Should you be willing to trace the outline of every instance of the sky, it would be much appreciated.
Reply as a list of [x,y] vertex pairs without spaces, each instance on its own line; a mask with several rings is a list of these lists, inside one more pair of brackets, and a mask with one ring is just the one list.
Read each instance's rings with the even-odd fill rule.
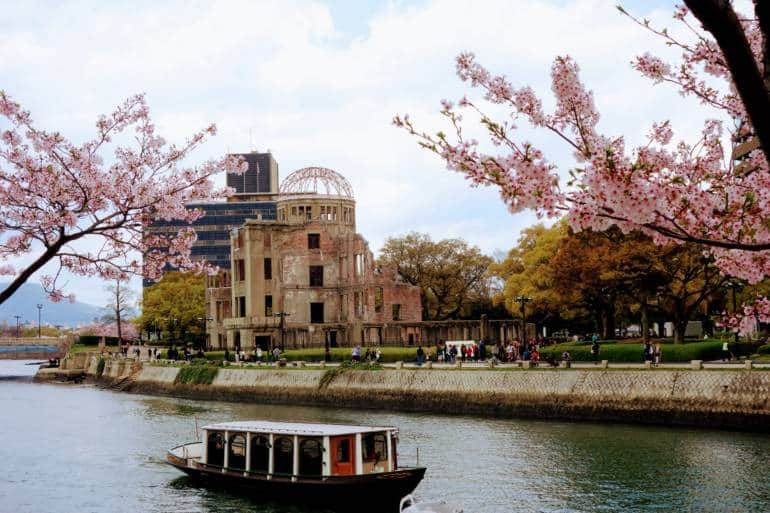
[[[129,2],[12,2],[0,10],[0,88],[29,110],[38,127],[59,131],[77,143],[93,137],[95,119],[134,93],[144,92],[160,134],[170,141],[182,142],[188,135],[214,121],[220,132],[197,151],[190,164],[227,153],[269,149],[279,163],[281,178],[304,166],[324,166],[342,173],[352,184],[357,202],[358,227],[376,254],[386,238],[419,230],[437,239],[461,237],[490,254],[511,249],[523,228],[539,221],[532,213],[509,214],[495,189],[470,189],[462,176],[447,170],[438,157],[418,147],[413,138],[391,125],[393,115],[408,113],[418,126],[432,132],[445,128],[438,113],[441,99],[457,99],[470,90],[454,75],[454,57],[462,51],[472,51],[492,72],[505,74],[515,86],[530,84],[542,97],[546,108],[552,103],[548,73],[555,56],[569,54],[580,64],[583,79],[594,92],[604,133],[624,135],[629,143],[643,144],[652,122],[671,119],[677,133],[687,136],[697,134],[707,113],[694,101],[682,100],[672,88],[653,85],[630,68],[630,60],[646,51],[671,56],[665,45],[616,11],[616,0],[525,0],[311,1],[139,1]],[[622,3],[629,12],[671,27],[674,2],[636,0]],[[556,138],[523,130],[521,137],[537,143],[565,174],[571,163],[570,151]],[[105,284],[96,279],[67,277],[67,292],[74,292],[79,300],[100,305],[106,301]]]

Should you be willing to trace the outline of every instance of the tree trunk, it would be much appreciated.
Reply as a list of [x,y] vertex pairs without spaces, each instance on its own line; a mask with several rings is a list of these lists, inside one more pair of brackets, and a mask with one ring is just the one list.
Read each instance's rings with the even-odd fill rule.
[[602,310],[602,339],[606,340],[615,338],[615,324],[614,309],[608,306]]
[[[689,7],[693,14],[714,37],[721,50],[731,74],[732,78],[766,158],[770,161],[770,118],[767,114],[770,110],[770,98],[765,82],[757,64],[741,22],[732,7],[732,2],[725,0],[685,0],[685,4]],[[770,15],[766,0],[762,1],[755,0],[757,16],[762,24],[763,29],[767,27]],[[770,34],[764,33],[764,37],[770,37]]]
[[646,302],[642,302],[641,307],[641,325],[643,340],[646,344],[650,339],[649,332],[649,317],[648,306]]
[[674,344],[683,344],[685,339],[685,335],[687,327],[688,321],[676,321],[674,324]]
[[121,308],[120,285],[120,281],[117,281],[116,290],[116,306],[115,310],[116,314],[117,336],[119,344],[122,343],[121,314]]

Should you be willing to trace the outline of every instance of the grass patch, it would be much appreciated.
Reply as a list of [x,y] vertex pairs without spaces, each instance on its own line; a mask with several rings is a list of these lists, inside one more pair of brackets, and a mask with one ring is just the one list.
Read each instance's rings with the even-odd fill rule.
[[[692,360],[713,360],[721,357],[722,342],[717,340],[696,342],[681,344],[666,343],[661,345],[661,362],[686,362]],[[636,344],[602,344],[598,359],[616,363],[642,362],[644,345],[640,343]],[[558,360],[564,351],[569,351],[573,361],[591,361],[590,345],[561,344],[546,347],[541,350],[541,358],[551,356]]]
[[218,367],[202,365],[190,365],[181,368],[175,379],[176,384],[210,385],[212,383],[218,372]]
[[[85,352],[99,352],[98,346],[78,344],[74,344],[70,347],[69,352],[70,354]],[[105,351],[110,352],[120,352],[120,346],[105,346]]]

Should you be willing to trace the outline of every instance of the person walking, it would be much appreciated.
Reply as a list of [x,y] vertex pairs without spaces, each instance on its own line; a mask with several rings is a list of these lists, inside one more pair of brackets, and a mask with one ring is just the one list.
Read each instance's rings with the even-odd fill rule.
[[599,355],[600,353],[600,345],[598,341],[598,336],[594,333],[593,340],[590,352],[591,352],[592,359],[594,362],[598,362]]
[[656,343],[653,350],[654,352],[654,364],[657,368],[658,367],[660,363],[662,355],[662,348],[660,342],[656,342]]
[[727,341],[724,341],[722,345],[722,360],[723,362],[727,362],[730,358],[729,345]]
[[417,362],[418,366],[422,366],[424,362],[425,357],[425,353],[423,349],[420,344],[418,347],[416,355],[417,355]]

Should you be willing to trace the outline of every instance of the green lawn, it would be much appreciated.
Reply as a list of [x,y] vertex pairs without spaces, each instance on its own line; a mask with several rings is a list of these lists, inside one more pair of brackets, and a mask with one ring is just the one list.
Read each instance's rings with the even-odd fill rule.
[[[665,343],[661,345],[661,362],[684,362],[692,360],[712,360],[720,358],[722,342],[717,340],[701,341],[682,344]],[[602,343],[598,359],[613,362],[642,362],[644,345],[640,343]],[[556,359],[560,359],[564,350],[569,351],[573,361],[591,361],[590,344],[560,344],[543,348],[541,352],[541,359],[551,355]]]
[[[411,347],[379,347],[382,354],[382,362],[386,363],[390,363],[398,361],[403,361],[407,362],[416,360],[416,356],[417,346]],[[311,362],[324,360],[324,348],[307,348],[305,349],[290,349],[284,352],[282,357],[289,361],[304,361]],[[345,348],[331,348],[332,361],[339,362],[348,361],[352,361],[352,348],[347,347]],[[205,353],[205,358],[209,360],[220,361],[224,360],[224,351],[209,351]],[[422,347],[426,355],[431,354],[431,359],[435,361],[435,348]],[[367,348],[362,346],[362,360]],[[263,360],[267,361],[267,352],[263,352]],[[234,357],[234,352],[231,350],[230,355],[231,361]],[[165,357],[165,350],[161,357]],[[252,355],[251,350],[247,354]]]
[[[74,344],[69,348],[69,353],[94,352],[98,352],[99,350],[98,345],[92,345]],[[105,346],[105,352],[116,352],[120,351],[120,346]]]

